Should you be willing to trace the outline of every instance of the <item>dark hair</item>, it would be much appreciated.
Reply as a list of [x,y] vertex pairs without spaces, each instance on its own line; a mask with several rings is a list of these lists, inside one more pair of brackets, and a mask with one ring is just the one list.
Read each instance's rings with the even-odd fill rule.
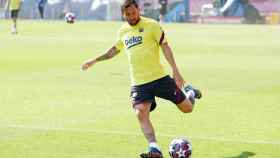
[[132,5],[133,5],[137,8],[138,8],[138,4],[137,4],[136,0],[124,0],[124,1],[121,7],[121,12],[124,13],[124,10]]

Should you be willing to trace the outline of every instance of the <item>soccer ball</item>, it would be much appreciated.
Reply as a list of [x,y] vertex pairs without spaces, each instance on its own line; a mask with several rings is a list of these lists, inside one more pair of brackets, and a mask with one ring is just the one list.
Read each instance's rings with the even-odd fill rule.
[[75,18],[76,18],[74,13],[70,12],[67,12],[65,15],[65,21],[70,24],[73,24],[75,22]]
[[190,158],[192,153],[192,146],[190,142],[191,141],[189,141],[185,138],[176,138],[172,140],[169,146],[169,154],[171,158]]

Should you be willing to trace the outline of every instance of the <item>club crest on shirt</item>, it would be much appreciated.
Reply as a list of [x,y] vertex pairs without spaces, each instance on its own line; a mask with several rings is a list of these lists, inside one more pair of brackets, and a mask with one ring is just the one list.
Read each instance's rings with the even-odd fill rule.
[[142,44],[143,40],[142,36],[133,36],[129,38],[127,38],[124,42],[127,49],[128,49],[137,45]]
[[140,33],[144,32],[144,28],[139,28],[139,32],[142,32]]

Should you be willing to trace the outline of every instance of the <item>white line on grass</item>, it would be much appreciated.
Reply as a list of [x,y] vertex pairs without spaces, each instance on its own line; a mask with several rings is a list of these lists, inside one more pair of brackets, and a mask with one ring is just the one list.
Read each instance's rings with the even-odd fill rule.
[[[85,133],[96,133],[113,135],[117,135],[142,136],[141,132],[140,134],[122,131],[100,130],[96,129],[87,130],[85,129],[68,128],[56,127],[44,127],[36,126],[16,125],[0,125],[0,127],[5,128],[16,128],[32,130],[47,131],[59,131]],[[245,143],[248,144],[265,144],[276,145],[280,145],[280,140],[273,141],[261,140],[245,140],[229,138],[215,137],[205,137],[197,136],[193,136],[188,138],[192,139],[213,141],[226,142]],[[158,136],[165,137],[178,137],[178,135],[172,134],[168,134],[160,133],[162,134],[157,134]]]

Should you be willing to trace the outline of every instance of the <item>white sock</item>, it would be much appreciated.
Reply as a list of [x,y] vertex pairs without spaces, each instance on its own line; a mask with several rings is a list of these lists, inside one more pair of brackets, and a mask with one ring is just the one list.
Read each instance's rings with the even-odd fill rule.
[[17,32],[16,26],[14,24],[11,29],[13,33]]
[[186,94],[187,99],[188,98],[193,97],[194,99],[195,93],[193,90],[189,90]]
[[160,151],[161,151],[160,148],[156,142],[151,142],[150,144],[149,142],[149,147],[152,147],[158,149]]

